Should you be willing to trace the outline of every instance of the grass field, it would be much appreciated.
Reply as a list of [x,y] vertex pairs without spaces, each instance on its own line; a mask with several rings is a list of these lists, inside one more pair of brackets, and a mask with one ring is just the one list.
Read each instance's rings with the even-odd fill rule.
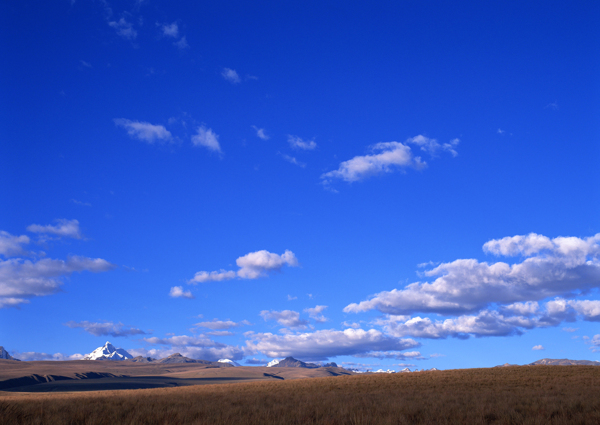
[[533,366],[409,373],[343,376],[305,379],[262,381],[246,383],[192,386],[177,388],[68,393],[0,393],[0,424],[192,424],[491,424],[600,424],[600,367],[586,366]]

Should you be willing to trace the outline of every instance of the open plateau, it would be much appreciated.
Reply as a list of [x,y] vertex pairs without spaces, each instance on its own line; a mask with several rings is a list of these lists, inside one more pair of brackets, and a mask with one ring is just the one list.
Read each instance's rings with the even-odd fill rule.
[[359,373],[339,367],[334,363],[323,365],[308,363],[290,357],[261,366],[237,366],[236,362],[226,359],[215,362],[188,358],[177,353],[162,359],[135,357],[108,342],[80,360],[68,361],[18,361],[2,349],[3,357],[0,361],[0,423],[21,424],[48,423],[57,424],[85,423],[90,424],[131,423],[184,424],[192,423],[357,424],[369,423],[398,424],[430,423],[461,424],[518,423],[547,424],[596,423],[600,422],[600,362],[563,359],[543,359],[525,366],[505,364],[494,368],[416,371],[411,373]]

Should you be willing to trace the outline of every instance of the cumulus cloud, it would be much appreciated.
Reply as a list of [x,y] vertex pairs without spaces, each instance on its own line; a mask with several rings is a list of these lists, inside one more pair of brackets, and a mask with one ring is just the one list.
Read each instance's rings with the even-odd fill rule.
[[327,321],[328,320],[322,313],[326,308],[327,310],[327,306],[322,305],[318,305],[313,308],[310,308],[304,309],[304,312],[308,313],[310,318],[314,320],[319,323],[323,323]]
[[256,126],[252,125],[251,127],[256,131],[257,138],[258,137],[263,140],[268,140],[269,138],[270,137],[266,134],[264,129],[263,128],[259,128]]
[[246,333],[247,338],[245,352],[249,355],[259,352],[270,358],[281,358],[291,356],[313,361],[327,360],[331,357],[346,355],[359,355],[377,351],[401,351],[418,347],[419,343],[411,339],[400,339],[385,334],[378,330],[372,329],[368,330],[358,329],[346,329],[342,331],[334,330],[321,330],[310,333],[304,333],[281,335],[276,335],[269,333]]
[[118,35],[125,39],[132,41],[136,39],[137,35],[137,31],[134,29],[132,23],[128,22],[123,17],[116,21],[108,21],[108,25],[115,29]]
[[441,151],[446,151],[456,156],[456,147],[459,143],[459,139],[454,139],[448,143],[440,144],[434,139],[419,135],[412,138],[407,139],[405,143],[397,142],[380,142],[370,147],[371,154],[355,157],[340,164],[338,169],[322,174],[321,178],[324,185],[329,185],[333,180],[338,179],[349,182],[359,181],[375,175],[392,172],[409,168],[422,169],[427,165],[420,157],[413,154],[411,145],[417,146],[422,151],[434,157]]
[[24,303],[28,303],[30,298],[38,296],[45,296],[58,292],[65,278],[75,272],[88,271],[96,273],[111,270],[116,266],[103,259],[74,256],[69,256],[66,261],[47,258],[35,261],[18,258],[13,258],[6,260],[0,260],[0,308],[15,306]]
[[104,336],[123,337],[135,335],[144,335],[147,333],[140,329],[127,326],[125,326],[121,323],[107,322],[92,322],[84,321],[80,322],[70,321],[64,324],[70,328],[80,328],[89,333],[95,336]]
[[197,134],[193,135],[191,139],[193,146],[201,146],[215,152],[222,153],[220,145],[218,140],[219,136],[211,129],[204,126],[200,126],[197,130]]
[[294,311],[289,310],[279,311],[272,311],[264,310],[260,312],[260,315],[265,321],[270,320],[275,320],[281,325],[289,328],[296,329],[300,328],[303,329],[307,327],[308,321],[300,319],[299,313]]
[[238,74],[235,70],[228,68],[224,68],[221,73],[221,76],[226,80],[233,84],[238,84],[242,81],[241,80]]
[[412,167],[417,169],[425,167],[425,163],[421,161],[420,157],[414,157],[409,146],[398,142],[386,142],[374,145],[371,149],[373,154],[361,156],[357,156],[340,164],[338,169],[322,174],[321,178],[325,184],[330,182],[335,179],[339,179],[350,182],[358,181],[374,175],[392,172],[402,168]]
[[183,287],[181,286],[175,286],[170,289],[169,296],[173,298],[184,298],[191,299],[195,298],[191,291],[184,291]]
[[26,235],[16,236],[12,235],[5,231],[0,231],[0,254],[7,258],[15,256],[26,255],[27,253],[23,246],[29,244],[30,240]]
[[155,125],[147,122],[135,121],[121,118],[113,120],[116,125],[120,127],[125,128],[129,136],[153,145],[156,142],[161,143],[168,142],[172,142],[173,140],[172,134],[162,125]]
[[78,220],[58,219],[60,220],[56,220],[57,224],[55,225],[43,225],[33,224],[27,227],[28,232],[37,233],[54,235],[60,237],[68,237],[76,239],[81,239],[82,235],[79,226]]
[[297,136],[292,135],[288,135],[288,142],[292,148],[302,150],[314,150],[317,146],[316,142],[313,140],[304,140],[301,138]]
[[264,250],[253,252],[237,258],[236,263],[240,268],[237,273],[240,278],[253,279],[266,276],[267,272],[278,271],[285,265],[293,267],[298,266],[298,261],[293,252],[289,250],[285,250],[283,254],[280,255]]
[[539,350],[544,350],[545,348],[541,345],[537,345],[533,347],[532,346],[532,350],[538,351]]
[[61,361],[76,360],[80,360],[85,356],[81,354],[76,354],[68,355],[60,353],[51,354],[40,352],[21,352],[15,351],[10,354],[15,358],[24,361]]
[[211,320],[213,321],[208,321],[197,323],[193,326],[198,327],[202,327],[214,330],[224,330],[242,326],[251,325],[250,321],[244,320],[240,322],[236,322],[229,320],[224,321],[216,319]]
[[[444,263],[424,273],[428,277],[436,277],[433,282],[414,282],[401,289],[380,292],[368,300],[346,306],[344,312],[360,312],[376,309],[384,313],[395,314],[431,313],[448,314],[461,314],[484,310],[493,303],[501,305],[540,300],[554,296],[571,296],[581,291],[587,291],[600,285],[600,234],[588,238],[560,237],[547,241],[541,236],[532,234],[526,237],[491,240],[483,246],[486,251],[498,255],[517,253],[526,258],[512,265],[502,262],[490,264],[472,259],[459,259],[449,263]],[[580,304],[577,311],[593,318],[593,307]]]
[[465,339],[472,335],[477,337],[488,336],[505,336],[518,334],[522,333],[520,327],[530,328],[535,326],[536,322],[519,317],[506,317],[495,311],[485,310],[476,315],[465,315],[454,318],[443,320],[432,320],[427,317],[415,317],[403,322],[391,321],[384,327],[385,331],[391,335],[398,337],[410,336],[421,338],[440,339],[451,337]]
[[190,358],[214,361],[225,358],[233,360],[240,360],[244,355],[242,350],[238,347],[225,344],[214,341],[208,338],[204,335],[190,337],[185,335],[160,338],[155,337],[143,339],[148,343],[154,345],[162,345],[170,347],[146,350],[148,349],[127,350],[133,355],[140,355],[161,358],[177,353]]
[[298,266],[298,261],[293,252],[287,250],[281,255],[269,252],[265,250],[258,251],[249,253],[237,259],[236,263],[239,268],[238,272],[222,270],[209,272],[205,271],[198,271],[195,276],[187,282],[193,284],[214,281],[220,281],[229,280],[237,277],[243,279],[256,279],[260,277],[265,277],[270,272],[279,271],[286,265],[293,267]]

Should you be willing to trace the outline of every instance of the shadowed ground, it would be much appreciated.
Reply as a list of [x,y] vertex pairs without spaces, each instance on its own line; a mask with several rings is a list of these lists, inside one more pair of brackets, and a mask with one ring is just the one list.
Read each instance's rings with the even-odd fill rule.
[[331,367],[314,369],[292,368],[239,367],[207,365],[194,363],[170,364],[153,364],[112,361],[20,362],[0,359],[0,391],[24,392],[89,391],[128,389],[141,389],[242,382],[264,380],[280,380],[344,375],[353,374],[345,369]]

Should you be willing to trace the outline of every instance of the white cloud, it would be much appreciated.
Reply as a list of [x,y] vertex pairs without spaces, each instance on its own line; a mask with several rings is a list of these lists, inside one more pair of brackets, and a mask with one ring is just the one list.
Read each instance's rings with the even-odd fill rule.
[[170,142],[173,140],[172,135],[164,126],[151,124],[147,122],[135,121],[121,118],[112,120],[117,126],[125,128],[129,136],[146,142],[150,144],[157,142],[161,143],[166,142]]
[[189,44],[187,42],[186,36],[183,36],[181,39],[173,43],[174,46],[181,50],[184,50],[189,47]]
[[327,306],[322,305],[318,305],[313,308],[308,308],[304,309],[304,312],[308,313],[310,318],[314,320],[319,323],[323,323],[329,320],[321,313],[326,309],[327,309]]
[[308,321],[300,319],[299,313],[294,311],[289,310],[279,311],[269,311],[265,310],[260,312],[260,315],[265,321],[270,320],[275,320],[281,325],[290,328],[296,329],[301,328],[303,329],[307,327]]
[[201,283],[213,281],[221,281],[228,280],[232,279],[236,277],[236,273],[233,271],[227,271],[222,269],[219,271],[214,271],[210,272],[202,271],[195,273],[194,277],[187,283]]
[[358,181],[371,176],[384,173],[389,173],[401,168],[413,167],[418,169],[427,166],[419,157],[413,157],[410,147],[404,144],[397,142],[387,142],[385,143],[378,143],[371,148],[374,153],[370,155],[357,156],[340,164],[338,169],[322,174],[321,178],[325,184],[334,179],[340,179],[349,182]]
[[245,352],[250,355],[259,352],[270,358],[281,358],[290,356],[306,360],[326,360],[330,357],[363,354],[375,351],[401,351],[421,345],[412,339],[400,339],[386,335],[380,331],[373,329],[366,331],[362,329],[346,329],[342,331],[332,330],[321,330],[310,333],[304,333],[281,335],[276,335],[269,333],[246,333],[247,338]]
[[69,256],[67,261],[47,258],[36,261],[27,260],[20,258],[13,258],[6,260],[0,260],[0,308],[15,306],[24,303],[28,303],[30,298],[38,296],[46,296],[57,292],[62,284],[63,279],[75,272],[88,271],[96,273],[108,271],[114,268],[114,265],[100,258],[95,259],[77,256]]
[[447,143],[442,144],[438,143],[436,139],[428,138],[422,135],[419,135],[412,138],[407,139],[406,144],[413,144],[420,147],[420,150],[426,152],[432,156],[436,156],[440,151],[447,151],[451,153],[454,157],[458,155],[455,148],[461,141],[457,138],[456,138]]
[[242,350],[238,347],[224,344],[212,340],[203,335],[193,337],[183,335],[166,338],[161,338],[153,337],[144,339],[148,344],[170,346],[170,348],[152,349],[148,350],[144,349],[131,349],[127,351],[134,355],[140,355],[161,358],[177,353],[190,358],[214,361],[225,358],[233,360],[241,360],[244,354]]
[[191,141],[194,146],[202,146],[212,151],[222,153],[220,145],[218,140],[219,136],[211,129],[204,126],[200,126],[197,130],[197,134],[192,136]]
[[163,25],[158,24],[164,36],[170,37],[177,38],[179,34],[179,30],[177,22],[174,22],[170,24],[161,24]]
[[285,250],[283,254],[280,255],[264,250],[253,252],[237,258],[236,263],[240,268],[237,273],[240,278],[249,279],[254,279],[266,276],[268,272],[279,271],[285,265],[293,267],[298,266],[298,261],[293,252],[289,250]]
[[132,41],[136,39],[137,35],[137,31],[134,29],[132,24],[128,22],[123,17],[118,21],[109,21],[107,24],[116,30],[117,34],[125,39]]
[[46,353],[34,352],[11,352],[11,355],[15,358],[24,361],[60,361],[77,360],[81,360],[85,355],[79,354],[67,355],[60,353],[50,354]]
[[340,164],[338,169],[322,174],[321,179],[326,187],[335,179],[340,179],[349,182],[359,181],[371,176],[409,168],[422,169],[427,165],[420,157],[413,154],[410,145],[414,145],[434,158],[441,151],[446,151],[457,157],[456,146],[460,143],[459,139],[454,139],[447,143],[441,144],[436,140],[420,135],[407,139],[405,143],[397,142],[380,142],[370,147],[372,154],[357,156]]
[[316,142],[313,140],[304,140],[301,138],[297,136],[292,135],[288,135],[288,142],[292,148],[296,149],[305,150],[314,150],[317,146]]
[[170,289],[169,296],[173,298],[184,298],[191,299],[195,298],[191,291],[184,291],[183,287],[181,286],[175,286]]
[[268,140],[269,138],[270,137],[266,134],[264,129],[263,128],[259,128],[253,125],[251,126],[256,132],[257,137],[258,137],[263,140]]
[[30,240],[26,235],[14,236],[9,233],[5,231],[0,231],[0,255],[7,257],[17,256],[22,255],[26,255],[26,251],[23,249],[22,245],[29,244]]
[[250,321],[244,320],[240,322],[236,322],[229,320],[223,321],[216,319],[214,319],[211,321],[197,323],[193,326],[198,327],[202,327],[214,330],[224,330],[242,326],[251,325]]
[[383,329],[391,335],[398,337],[410,336],[419,338],[442,339],[450,337],[465,339],[472,335],[479,337],[486,336],[505,336],[523,333],[518,327],[534,327],[535,321],[528,321],[520,317],[505,317],[495,311],[485,310],[476,315],[465,315],[450,319],[433,321],[429,318],[414,317],[404,322],[399,322],[391,321]]
[[237,84],[241,82],[241,80],[238,74],[235,70],[228,68],[224,68],[221,73],[221,76],[226,80],[232,83],[233,84]]
[[44,225],[33,224],[27,227],[27,231],[34,233],[50,234],[55,235],[61,237],[68,237],[76,239],[81,239],[82,235],[79,228],[79,224],[78,220],[58,219],[60,220],[56,220],[57,225]]
[[300,161],[297,160],[297,158],[290,156],[286,154],[280,154],[285,160],[289,162],[302,168],[306,167],[306,163],[304,163]]
[[289,301],[296,300],[297,298],[297,296],[292,296],[288,294],[287,296],[287,300]]
[[532,350],[544,350],[545,348],[541,345],[537,345],[533,347],[532,346]]
[[565,327],[562,328],[563,331],[573,333],[571,332],[575,332],[580,328]]
[[[551,240],[552,248],[546,243],[544,237],[536,237],[505,238],[501,240],[493,240],[485,244],[484,250],[494,253],[519,253],[528,257],[522,261],[511,265],[501,262],[490,264],[472,259],[461,259],[448,263],[443,263],[424,274],[429,277],[438,277],[432,282],[417,282],[407,285],[404,289],[380,292],[368,300],[346,306],[344,312],[360,312],[376,309],[384,313],[395,314],[410,314],[420,312],[446,314],[460,314],[483,310],[493,303],[501,305],[540,300],[554,296],[568,296],[600,286],[600,234],[587,238],[560,237]],[[579,313],[591,319],[595,311],[591,305],[573,304]]]
[[83,60],[80,60],[80,62],[83,66],[88,68],[92,68],[92,65],[90,63]]
[[127,327],[120,323],[106,322],[102,323],[85,321],[79,322],[70,321],[64,324],[70,328],[81,328],[85,331],[95,336],[105,336],[122,337],[134,335],[143,335],[147,333],[137,328]]
[[363,358],[393,359],[399,360],[414,359],[422,360],[426,358],[424,358],[419,351],[404,352],[398,351],[374,351],[366,353],[360,354],[355,354],[354,357]]

